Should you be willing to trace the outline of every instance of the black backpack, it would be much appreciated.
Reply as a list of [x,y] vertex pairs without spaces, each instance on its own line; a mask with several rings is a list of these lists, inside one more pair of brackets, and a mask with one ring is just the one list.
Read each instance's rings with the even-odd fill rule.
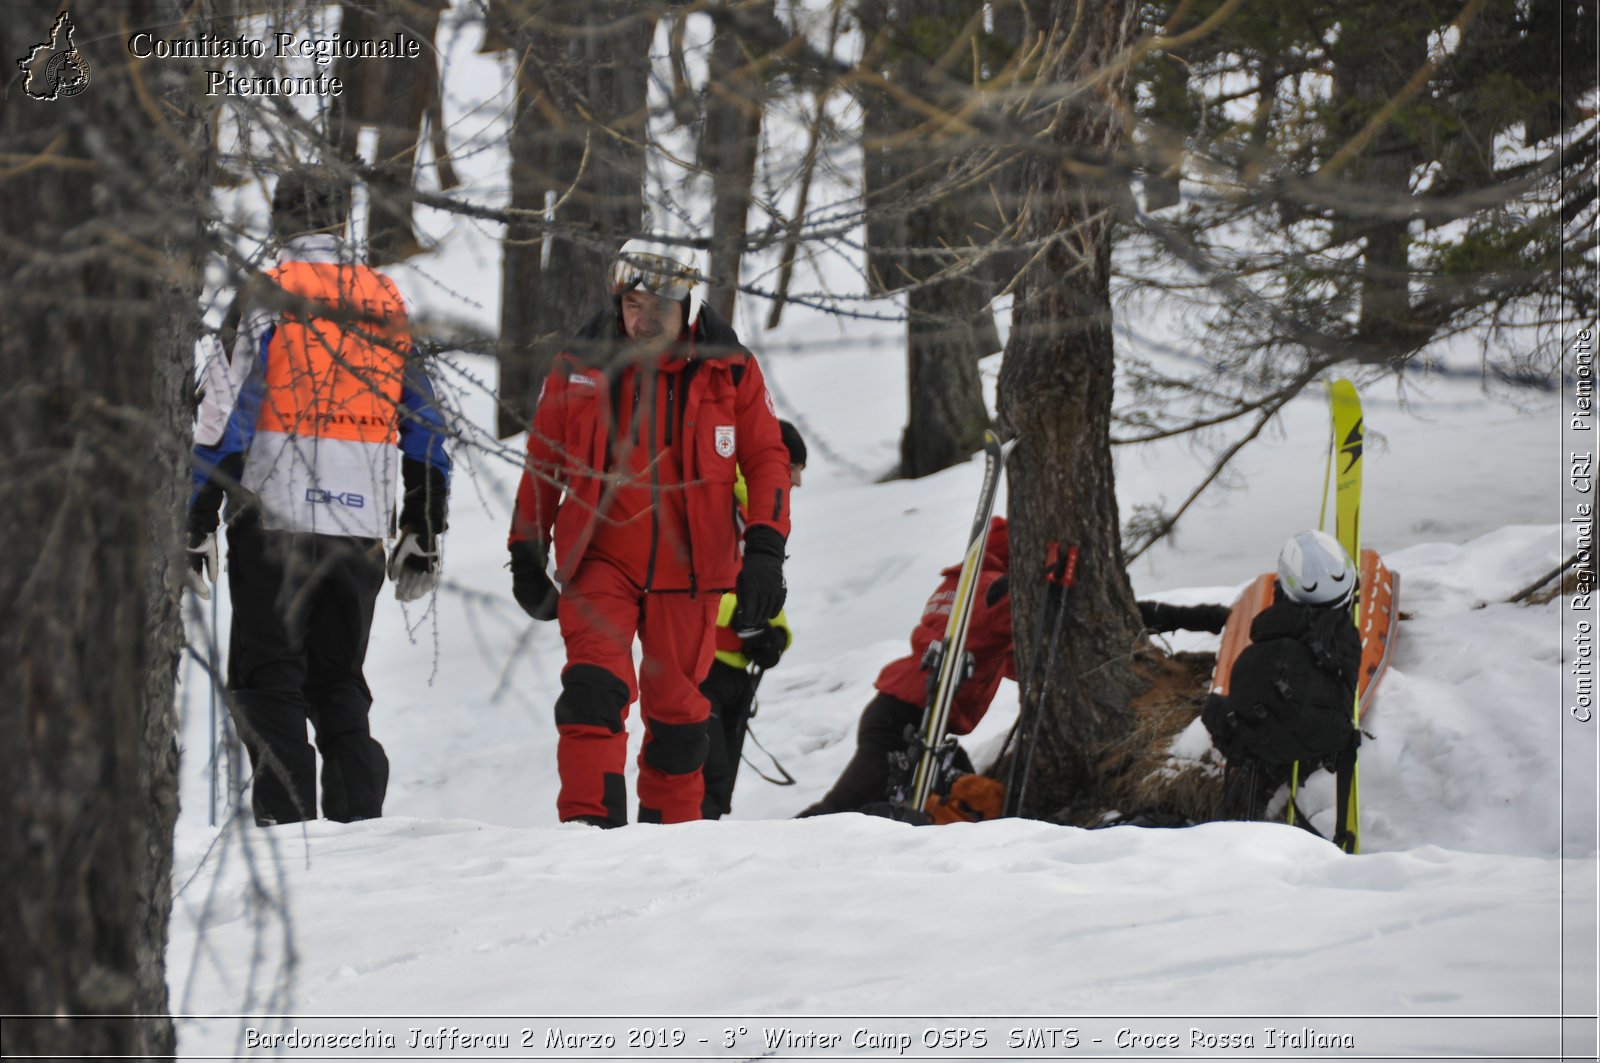
[[1284,767],[1299,761],[1332,767],[1357,739],[1352,713],[1360,651],[1359,638],[1345,609],[1314,608],[1282,600],[1258,616],[1252,627],[1253,642],[1238,656],[1232,669],[1228,696],[1208,696],[1201,715],[1218,748],[1231,763],[1249,758],[1270,767]]

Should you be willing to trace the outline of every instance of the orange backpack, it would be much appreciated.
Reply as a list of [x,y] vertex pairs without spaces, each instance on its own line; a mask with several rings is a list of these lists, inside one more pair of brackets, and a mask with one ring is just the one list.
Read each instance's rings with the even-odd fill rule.
[[999,780],[980,775],[966,774],[957,778],[951,786],[949,794],[943,798],[936,794],[929,796],[926,810],[935,825],[957,822],[977,822],[998,818],[1003,810],[1005,787]]

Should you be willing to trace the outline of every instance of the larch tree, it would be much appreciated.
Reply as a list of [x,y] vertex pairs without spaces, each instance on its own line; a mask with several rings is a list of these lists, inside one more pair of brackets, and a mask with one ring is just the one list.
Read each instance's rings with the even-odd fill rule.
[[[730,27],[717,31],[710,47],[699,155],[701,167],[710,175],[712,190],[711,237],[707,268],[711,278],[706,301],[724,320],[733,321],[759,149],[769,63],[761,48]],[[771,1],[763,0],[757,14],[771,15]]]
[[856,89],[863,111],[863,191],[868,245],[867,278],[870,292],[903,292],[906,301],[908,418],[901,440],[901,476],[920,477],[965,461],[980,446],[988,421],[976,362],[997,345],[989,305],[995,291],[990,271],[979,265],[978,245],[1000,236],[989,206],[995,202],[987,139],[963,119],[988,71],[992,41],[984,31],[983,0],[942,0],[938,4],[872,0],[856,8],[865,40],[863,64],[877,75]]
[[[1031,19],[1038,56],[1017,121],[1033,135],[1022,168],[1024,242],[1036,249],[1017,288],[1011,332],[1000,371],[999,418],[1019,439],[1008,469],[1013,611],[1019,674],[1038,677],[1024,693],[1039,716],[1040,739],[1033,751],[1029,809],[1071,817],[1075,804],[1093,802],[1100,785],[1098,760],[1131,730],[1130,700],[1142,686],[1134,654],[1145,639],[1124,562],[1110,442],[1115,356],[1110,295],[1112,228],[1124,185],[1113,162],[1125,135],[1138,7],[1134,0],[1055,0],[1034,6]],[[1039,658],[1048,654],[1028,619],[1039,615],[1046,586],[1041,576],[1051,542],[1079,548],[1081,560],[1066,608],[1064,630],[1070,633],[1047,675]]]
[[184,569],[179,522],[188,469],[190,387],[211,153],[186,63],[131,60],[124,43],[130,29],[173,25],[196,14],[194,6],[151,0],[62,11],[58,3],[31,0],[11,5],[0,28],[0,55],[29,58],[0,108],[6,162],[0,173],[0,286],[9,317],[0,339],[0,503],[6,548],[0,552],[0,661],[0,803],[8,823],[0,849],[6,871],[0,930],[7,954],[0,980],[4,1011],[46,1017],[5,1022],[7,1053],[58,1057],[166,1057],[175,1050],[164,972],[178,787],[174,685],[183,639],[179,611]]
[[603,302],[596,283],[605,276],[618,246],[641,229],[648,115],[646,94],[656,17],[649,8],[619,0],[497,0],[490,5],[486,48],[510,45],[517,62],[511,143],[511,222],[507,225],[502,262],[499,436],[526,430],[540,386],[558,348]]
[[340,78],[345,90],[329,100],[326,138],[337,157],[355,163],[360,130],[372,126],[377,132],[368,190],[372,200],[367,229],[369,260],[375,267],[401,261],[425,250],[416,234],[412,214],[412,201],[419,150],[426,130],[439,187],[446,192],[457,185],[443,121],[443,94],[435,40],[441,13],[448,5],[446,0],[380,0],[380,2],[343,3],[338,31],[345,40],[402,39],[415,47],[417,58],[403,62],[379,62],[357,57],[340,56],[333,64],[333,75]]

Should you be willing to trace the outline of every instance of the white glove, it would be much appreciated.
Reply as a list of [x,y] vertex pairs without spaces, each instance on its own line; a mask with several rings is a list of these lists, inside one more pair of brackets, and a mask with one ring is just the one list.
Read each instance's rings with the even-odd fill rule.
[[188,545],[186,549],[188,566],[187,579],[188,586],[201,600],[211,600],[210,586],[216,582],[219,563],[219,551],[215,533],[207,533],[202,536],[191,531]]
[[395,597],[402,603],[412,602],[434,591],[439,581],[439,556],[436,543],[432,550],[424,549],[416,532],[407,530],[403,532],[388,562],[387,571],[389,578],[395,582]]

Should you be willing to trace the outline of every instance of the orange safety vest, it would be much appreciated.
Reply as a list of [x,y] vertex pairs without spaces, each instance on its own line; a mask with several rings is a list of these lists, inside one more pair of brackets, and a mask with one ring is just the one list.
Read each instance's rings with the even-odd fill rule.
[[395,500],[395,447],[411,337],[404,302],[390,279],[362,264],[290,260],[269,272],[291,304],[278,313],[264,357],[262,400],[246,459],[243,486],[259,496],[267,528],[374,539],[387,536]]
[[306,317],[292,306],[280,317],[268,351],[265,392],[256,430],[303,436],[393,445],[397,437],[397,410],[404,382],[405,354],[410,344],[405,305],[389,279],[364,265],[288,261],[268,274],[289,296],[330,308],[329,316]]

